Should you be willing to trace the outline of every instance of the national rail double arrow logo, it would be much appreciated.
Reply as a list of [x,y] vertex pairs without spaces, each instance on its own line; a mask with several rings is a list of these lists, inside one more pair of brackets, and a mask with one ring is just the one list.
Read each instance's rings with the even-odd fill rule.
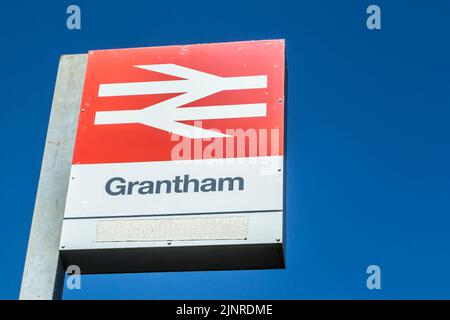
[[200,138],[229,137],[229,135],[179,122],[179,121],[260,117],[266,117],[266,103],[202,106],[179,108],[184,105],[225,90],[237,90],[267,88],[267,75],[242,76],[234,77],[223,77],[174,64],[152,64],[150,65],[138,65],[134,67],[178,77],[185,80],[178,80],[100,84],[98,93],[98,97],[105,97],[177,93],[182,94],[139,110],[103,111],[97,111],[95,117],[95,125],[126,124],[137,123],[152,127],[182,136],[194,139]]

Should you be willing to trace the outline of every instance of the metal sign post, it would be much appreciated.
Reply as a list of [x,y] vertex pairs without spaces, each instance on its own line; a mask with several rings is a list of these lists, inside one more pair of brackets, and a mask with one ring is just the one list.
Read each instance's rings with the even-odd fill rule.
[[26,258],[19,299],[24,300],[43,300],[60,299],[63,291],[64,271],[59,252],[59,244],[72,157],[84,76],[85,72],[87,54],[67,55],[61,57],[59,66],[46,141],[40,176]]

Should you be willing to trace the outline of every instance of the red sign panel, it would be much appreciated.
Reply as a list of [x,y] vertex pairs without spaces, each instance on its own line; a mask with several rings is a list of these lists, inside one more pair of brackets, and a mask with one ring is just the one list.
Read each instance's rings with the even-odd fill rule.
[[[257,41],[112,50],[102,50],[89,52],[73,160],[73,164],[117,163],[173,160],[172,150],[182,140],[199,144],[202,150],[220,138],[224,149],[229,141],[235,150],[239,143],[239,132],[249,132],[245,139],[250,139],[251,131],[264,140],[269,153],[260,148],[253,149],[247,145],[242,156],[283,155],[284,89],[284,40],[279,40]],[[223,157],[237,157],[240,153],[223,151]],[[211,158],[215,155],[202,153],[200,157]],[[272,144],[278,145],[274,154]],[[194,152],[191,159],[199,158]]]

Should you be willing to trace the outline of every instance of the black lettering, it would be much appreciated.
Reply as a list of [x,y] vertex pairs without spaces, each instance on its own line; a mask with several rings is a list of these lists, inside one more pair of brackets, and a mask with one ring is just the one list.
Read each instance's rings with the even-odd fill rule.
[[138,188],[138,193],[141,194],[153,194],[153,191],[154,185],[153,181],[144,181],[139,184],[140,186],[139,190]]
[[[107,181],[106,185],[105,186],[105,191],[110,195],[114,196],[119,195],[125,195],[126,185],[124,185],[126,182],[126,180],[120,177],[114,177]],[[112,190],[112,185],[114,182],[118,182],[122,184],[115,185],[115,191]]]
[[171,181],[169,180],[159,180],[157,181],[156,182],[156,192],[158,195],[161,191],[161,185],[165,184],[166,185],[166,189],[165,193],[171,193]]
[[207,178],[202,180],[201,191],[204,192],[216,191],[216,179],[211,178]]
[[173,179],[174,186],[175,184],[174,189],[174,191],[177,193],[181,193],[183,192],[180,185],[183,180],[179,177],[181,176],[176,176],[174,180]]
[[129,182],[128,185],[128,189],[127,194],[130,195],[133,193],[133,188],[135,185],[139,185],[139,181],[134,181],[136,182]]
[[189,179],[189,175],[184,175],[184,181],[183,192],[189,192],[189,184],[192,183],[194,184],[194,192],[198,192],[199,190],[199,180],[195,179]]
[[230,191],[234,190],[234,181],[238,181],[239,185],[239,190],[243,190],[244,188],[244,179],[241,177],[236,177],[234,178],[228,177],[224,178],[219,178],[219,184],[218,191],[223,191],[224,187],[224,182],[228,182],[228,191]]

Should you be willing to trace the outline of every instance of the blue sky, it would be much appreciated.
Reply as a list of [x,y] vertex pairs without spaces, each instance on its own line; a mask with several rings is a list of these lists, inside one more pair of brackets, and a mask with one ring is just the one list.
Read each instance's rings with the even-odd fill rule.
[[[82,276],[82,290],[65,291],[64,299],[115,299],[280,298],[293,299],[316,298],[450,298],[450,126],[450,28],[449,24],[450,5],[449,1],[322,1],[75,1],[82,9],[82,30],[68,31],[65,24],[68,1],[3,2],[0,17],[1,59],[2,63],[0,129],[3,144],[0,162],[3,169],[0,195],[3,206],[0,254],[0,298],[14,299],[18,296],[58,63],[60,54],[84,53],[91,49],[116,48],[280,38],[286,38],[288,69],[288,87],[287,268],[283,270],[194,272]],[[366,7],[377,3],[382,9],[382,30],[370,31],[365,27]],[[382,271],[382,290],[372,292],[366,288],[366,266],[378,264]]]

